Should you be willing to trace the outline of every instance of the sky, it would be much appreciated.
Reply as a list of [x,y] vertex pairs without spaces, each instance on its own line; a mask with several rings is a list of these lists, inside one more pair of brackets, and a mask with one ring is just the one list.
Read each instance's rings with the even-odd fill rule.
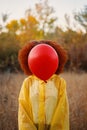
[[[25,13],[26,10],[30,8],[34,7],[35,3],[42,2],[44,1],[42,0],[0,0],[0,22],[1,24],[2,13],[5,13],[10,14],[9,17],[8,21],[9,20],[14,19],[19,19],[23,17],[24,17]],[[49,1],[49,5],[50,5],[54,8],[55,12],[55,16],[57,16],[59,20],[60,23],[64,22],[64,14],[66,13],[70,15],[71,15],[73,11],[77,11],[81,9],[83,9],[84,6],[87,5],[87,0],[47,0]]]

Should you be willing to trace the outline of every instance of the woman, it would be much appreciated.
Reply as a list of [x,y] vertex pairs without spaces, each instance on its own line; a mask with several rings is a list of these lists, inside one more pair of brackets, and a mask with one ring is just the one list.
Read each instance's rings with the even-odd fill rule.
[[[20,50],[18,58],[20,63],[21,67],[25,74],[29,75],[28,76],[24,81],[20,91],[19,98],[19,103],[18,120],[18,124],[19,130],[69,130],[69,109],[67,96],[66,89],[66,83],[64,79],[59,76],[59,75],[63,70],[65,64],[67,60],[67,55],[65,50],[57,43],[52,41],[47,41],[43,40],[41,41],[32,41],[30,42]],[[47,71],[48,73],[50,67],[46,65],[47,69],[45,72],[41,73],[43,78],[39,77],[37,73],[41,70],[40,69],[40,67],[33,62],[34,67],[36,67],[37,74],[35,73],[30,65],[31,61],[29,61],[29,57],[32,50],[39,45],[41,45],[44,44],[52,47],[55,51],[57,55],[57,66],[54,72],[53,71],[49,77],[45,79],[43,75],[45,75],[43,73],[47,74]],[[44,66],[42,63],[42,68],[43,70]],[[38,58],[34,60],[37,62]],[[40,62],[43,62],[41,58]],[[37,54],[33,54],[34,56]],[[50,64],[51,66],[54,64]],[[45,51],[46,50],[42,51],[45,52]],[[52,70],[51,68],[50,72]],[[45,61],[44,57],[43,58]]]

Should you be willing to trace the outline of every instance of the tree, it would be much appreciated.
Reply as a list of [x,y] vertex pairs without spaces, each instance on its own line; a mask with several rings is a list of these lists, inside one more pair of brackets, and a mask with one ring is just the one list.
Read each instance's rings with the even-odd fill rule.
[[79,22],[81,26],[82,25],[83,26],[87,34],[87,5],[86,5],[83,10],[79,11],[80,12],[75,12],[74,15],[75,20]]
[[5,23],[7,20],[9,16],[10,15],[6,13],[2,13],[2,21]]
[[40,35],[39,36],[40,31],[38,29],[39,22],[38,21],[34,15],[30,14],[28,15],[27,16],[27,17],[20,19],[19,23],[20,27],[19,33],[20,32],[18,36],[18,38],[23,46],[25,44],[29,41],[32,40],[39,39]]
[[71,25],[71,20],[69,15],[67,14],[65,14],[64,17],[66,22],[66,26],[67,30],[72,30]]
[[5,13],[2,13],[2,23],[4,24],[0,24],[0,32],[5,31],[6,27],[5,29],[6,26],[6,23],[9,17],[9,14]]
[[19,69],[19,66],[17,58],[18,58],[18,52],[20,48],[19,43],[19,42],[16,37],[16,35],[14,35],[8,32],[9,33],[5,32],[4,32],[0,34],[0,71],[9,70],[9,71],[13,70],[11,71]]
[[53,32],[55,29],[55,23],[57,19],[57,17],[54,17],[53,14],[55,12],[53,8],[54,7],[49,6],[48,0],[46,0],[42,3],[39,3],[35,5],[36,13],[37,11],[36,17],[37,17],[40,24],[40,28],[43,32],[44,36],[46,32]]
[[42,4],[42,2],[35,4],[35,5],[34,9],[30,9],[30,8],[26,10],[25,14],[25,18],[20,19],[19,23],[20,25],[20,32],[18,37],[20,40],[23,46],[24,43],[26,43],[31,40],[36,40],[43,39],[45,38],[46,40],[49,35],[50,39],[53,34],[55,30],[56,26],[55,27],[55,23],[57,19],[57,18],[53,16],[54,10],[50,5],[49,7],[48,0],[45,0]]
[[17,32],[19,28],[19,24],[17,20],[13,20],[9,22],[6,26],[6,28],[7,28],[9,32],[14,33],[16,33]]

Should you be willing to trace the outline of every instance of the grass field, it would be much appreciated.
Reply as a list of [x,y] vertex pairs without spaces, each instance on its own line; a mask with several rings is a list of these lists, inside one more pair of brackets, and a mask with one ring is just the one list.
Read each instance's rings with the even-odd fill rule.
[[[25,75],[19,73],[17,74],[4,73],[6,74],[0,74],[0,130],[18,130],[17,125],[18,127],[17,120],[18,102],[18,96],[20,89],[20,88],[25,77]],[[87,74],[85,73],[78,73],[80,74],[72,73],[65,73],[61,75],[66,80],[67,84],[67,92],[69,101],[70,111],[70,130],[87,130]]]

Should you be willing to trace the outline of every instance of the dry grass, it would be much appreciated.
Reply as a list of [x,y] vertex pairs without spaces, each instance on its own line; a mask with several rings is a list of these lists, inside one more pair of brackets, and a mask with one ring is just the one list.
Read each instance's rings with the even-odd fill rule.
[[[0,130],[18,130],[17,125],[17,119],[18,101],[18,96],[20,89],[22,83],[25,77],[23,74],[8,74],[4,73],[6,74],[0,74]],[[64,77],[67,83],[67,90],[70,107],[70,130],[87,130],[87,96],[87,74],[83,73],[85,74],[66,73],[62,74],[62,76],[63,77]]]
[[67,90],[69,102],[70,110],[70,121],[71,129],[69,130],[87,130],[87,74],[83,74],[79,73],[80,74],[70,73],[65,73],[61,76],[63,76],[67,82]]

